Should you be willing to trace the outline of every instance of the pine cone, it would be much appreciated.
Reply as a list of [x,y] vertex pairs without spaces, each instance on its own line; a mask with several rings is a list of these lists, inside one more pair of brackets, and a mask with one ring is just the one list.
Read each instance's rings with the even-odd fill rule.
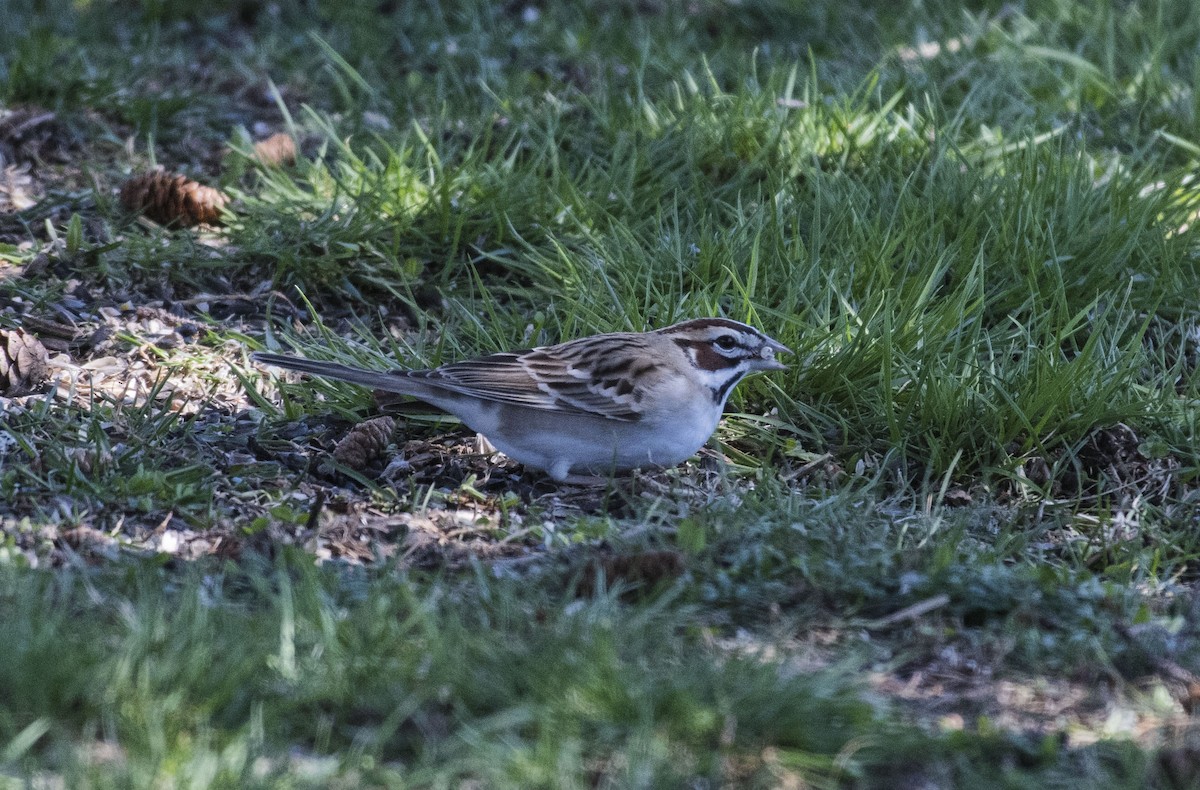
[[590,595],[597,591],[600,575],[604,577],[606,585],[610,588],[618,582],[624,582],[634,587],[649,588],[663,581],[680,576],[686,570],[683,554],[670,550],[651,550],[632,553],[616,554],[598,557],[584,569],[578,587],[579,594]]
[[114,544],[114,539],[104,532],[88,525],[81,525],[61,532],[58,536],[59,541],[77,551],[97,546],[104,546]]
[[152,220],[165,225],[173,222],[185,227],[204,223],[217,225],[220,221],[220,209],[228,203],[228,198],[218,190],[202,185],[182,175],[156,170],[130,178],[120,189],[120,202],[129,210],[143,213]]
[[0,330],[0,394],[7,397],[13,397],[28,394],[48,378],[48,354],[45,348],[37,338],[21,329]]
[[261,163],[266,165],[291,166],[295,164],[297,156],[297,149],[295,141],[290,135],[280,132],[254,144],[254,155]]
[[334,458],[343,465],[357,471],[364,469],[370,462],[383,454],[389,443],[396,424],[392,417],[383,416],[368,420],[356,426],[336,444],[333,454]]

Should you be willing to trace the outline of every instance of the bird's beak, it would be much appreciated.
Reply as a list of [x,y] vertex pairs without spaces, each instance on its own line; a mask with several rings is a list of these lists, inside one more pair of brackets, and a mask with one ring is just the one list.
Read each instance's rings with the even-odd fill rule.
[[791,349],[775,340],[767,337],[766,341],[760,350],[759,355],[760,358],[755,367],[762,370],[780,370],[787,369],[787,365],[781,362],[777,359],[777,355],[782,354],[786,354],[790,355],[794,353]]

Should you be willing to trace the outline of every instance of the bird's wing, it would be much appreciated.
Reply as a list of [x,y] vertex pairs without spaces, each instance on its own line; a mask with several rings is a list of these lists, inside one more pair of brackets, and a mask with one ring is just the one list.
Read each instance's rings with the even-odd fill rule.
[[646,359],[647,342],[639,335],[609,335],[581,339],[560,345],[519,352],[501,353],[422,371],[396,371],[396,375],[420,379],[429,385],[499,403],[505,403],[543,410],[584,414],[621,421],[633,422],[641,419],[647,386],[655,377],[651,373],[655,365]]

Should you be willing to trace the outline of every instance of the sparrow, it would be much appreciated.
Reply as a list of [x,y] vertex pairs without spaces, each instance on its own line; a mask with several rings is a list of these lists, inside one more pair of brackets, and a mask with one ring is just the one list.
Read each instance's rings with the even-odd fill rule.
[[525,466],[543,470],[555,481],[641,467],[671,467],[692,456],[714,433],[733,387],[750,373],[787,368],[776,355],[793,353],[787,347],[749,325],[723,318],[699,318],[645,333],[617,332],[586,337],[555,345],[495,354],[429,369],[381,372],[290,356],[258,352],[251,356],[257,362],[415,397],[454,415],[501,451]]

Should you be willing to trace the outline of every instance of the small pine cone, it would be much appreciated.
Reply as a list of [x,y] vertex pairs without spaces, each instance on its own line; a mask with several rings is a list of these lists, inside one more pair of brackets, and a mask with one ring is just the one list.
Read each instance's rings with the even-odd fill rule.
[[383,454],[389,443],[395,427],[394,418],[383,416],[371,419],[357,425],[337,443],[333,452],[334,458],[343,465],[355,470],[362,470],[372,461]]
[[115,540],[106,533],[87,525],[81,525],[61,532],[58,537],[60,542],[76,550],[86,549],[95,546],[103,546],[113,544]]
[[228,198],[218,190],[198,183],[182,175],[156,170],[133,177],[122,186],[120,193],[120,201],[128,210],[143,213],[150,219],[164,225],[174,223],[187,227],[203,223],[216,224],[220,223],[220,211],[228,202]]
[[48,378],[48,354],[46,349],[37,338],[21,329],[0,330],[0,396],[13,397],[28,394]]
[[287,167],[295,164],[297,156],[297,149],[295,141],[290,135],[280,132],[260,141],[254,145],[254,155],[262,164],[270,166],[274,165]]
[[682,575],[685,569],[684,557],[680,552],[668,550],[653,550],[599,557],[585,568],[579,583],[579,591],[583,594],[593,594],[598,587],[600,575],[604,577],[606,585],[610,587],[620,581],[636,587],[650,588],[659,583]]

